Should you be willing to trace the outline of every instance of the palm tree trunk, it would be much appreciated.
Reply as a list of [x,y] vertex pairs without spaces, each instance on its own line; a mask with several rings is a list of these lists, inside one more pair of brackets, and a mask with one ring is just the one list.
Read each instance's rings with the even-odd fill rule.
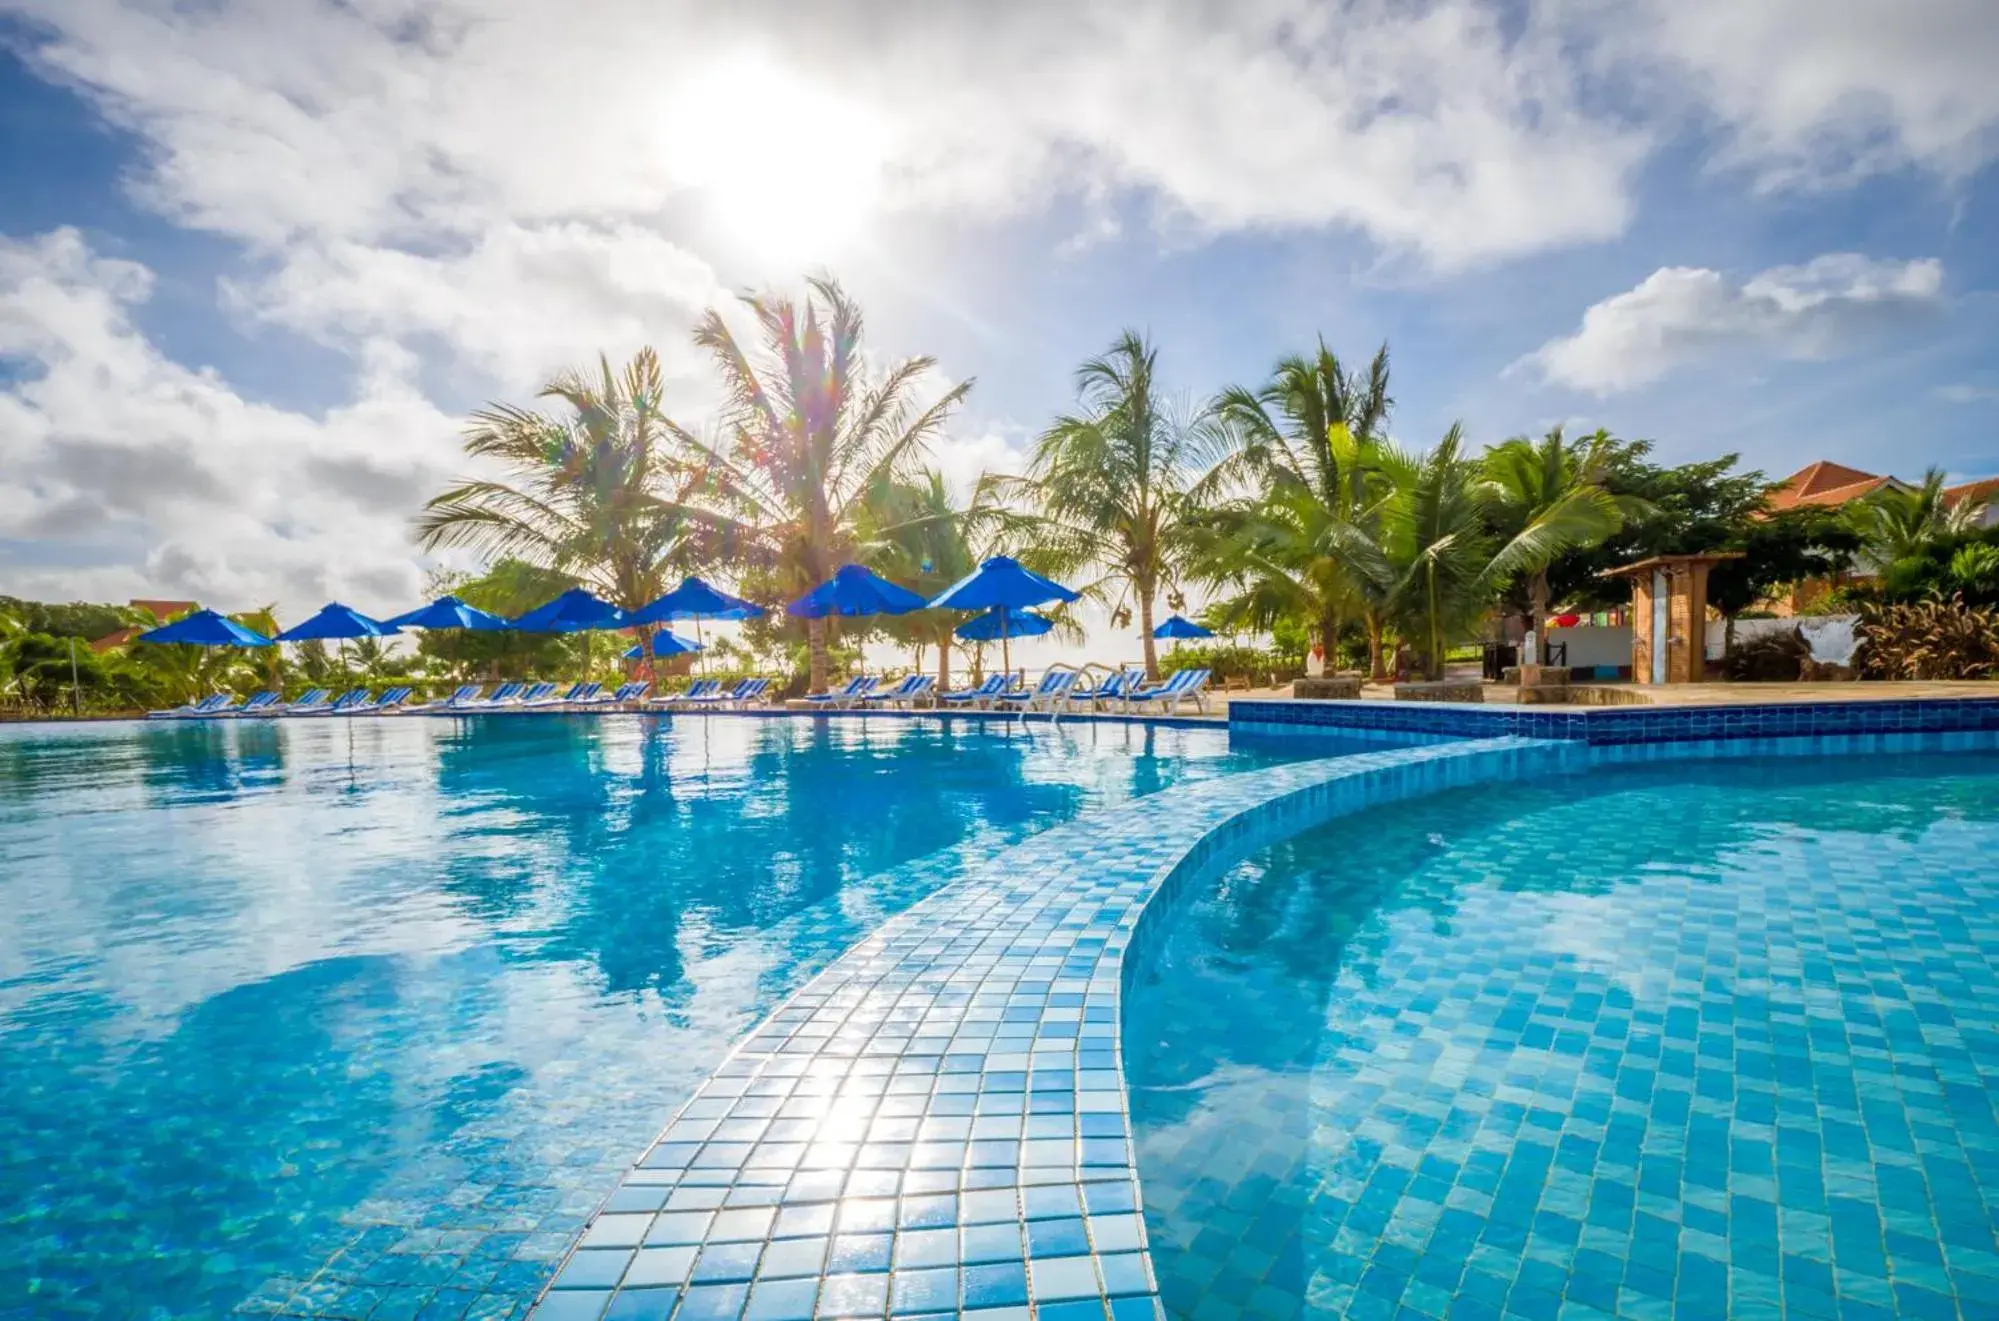
[[829,656],[828,621],[824,618],[807,620],[809,660],[808,692],[828,692],[829,674]]
[[1338,671],[1337,649],[1339,636],[1343,621],[1338,610],[1329,608],[1323,612],[1320,623],[1321,644],[1324,652],[1324,673],[1330,677]]
[[1369,682],[1376,684],[1386,683],[1389,677],[1384,654],[1384,626],[1379,612],[1370,609],[1366,616],[1366,628],[1368,639],[1369,661]]
[[1441,680],[1444,676],[1441,637],[1438,619],[1438,598],[1435,568],[1433,564],[1426,574],[1427,615],[1426,630],[1428,641],[1425,659],[1425,677],[1433,682]]
[[938,653],[937,686],[939,693],[950,691],[951,652],[952,648],[948,637],[939,641]]
[[1148,679],[1155,682],[1160,678],[1157,661],[1155,639],[1153,635],[1154,624],[1152,592],[1148,589],[1140,589],[1139,597],[1144,666]]
[[1535,573],[1531,581],[1528,627],[1534,639],[1533,663],[1545,665],[1548,654],[1547,642],[1545,634],[1548,605],[1548,582],[1545,569]]

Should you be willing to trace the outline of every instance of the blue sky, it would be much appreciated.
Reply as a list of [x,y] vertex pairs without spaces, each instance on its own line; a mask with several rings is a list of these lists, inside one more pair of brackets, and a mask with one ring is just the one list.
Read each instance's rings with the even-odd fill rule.
[[831,270],[862,300],[879,354],[934,353],[946,378],[979,381],[938,462],[961,483],[985,467],[1017,468],[1036,430],[1068,402],[1072,367],[1128,324],[1151,332],[1173,383],[1193,400],[1324,339],[1353,360],[1390,343],[1401,441],[1426,444],[1457,418],[1480,443],[1565,422],[1650,438],[1673,461],[1733,450],[1774,476],[1821,457],[1913,477],[1933,463],[1963,477],[1999,473],[1999,82],[1999,24],[1981,0],[1688,1],[1252,0],[1226,5],[735,5],[539,0],[219,0],[193,9],[146,0],[0,0],[0,507],[0,575],[8,590],[53,597],[188,594],[231,608],[272,600],[300,612],[333,595],[383,611],[414,598],[424,567],[406,537],[410,514],[460,463],[457,421],[484,398],[524,399],[553,370],[653,342],[668,362],[677,412],[696,422],[714,400],[687,333],[696,315],[745,288],[796,289],[804,271]]

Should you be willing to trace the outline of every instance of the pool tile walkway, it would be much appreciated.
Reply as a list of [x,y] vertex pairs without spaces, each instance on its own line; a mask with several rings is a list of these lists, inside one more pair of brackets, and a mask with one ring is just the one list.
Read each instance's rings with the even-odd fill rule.
[[1113,813],[1052,829],[987,860],[861,941],[760,1025],[694,1095],[591,1220],[533,1313],[539,1321],[810,1321],[814,1318],[973,1317],[993,1321],[1155,1321],[1162,1317],[1140,1209],[1120,1051],[1120,1003],[1129,954],[1137,964],[1158,923],[1142,919],[1150,902],[1274,839],[1371,804],[1564,764],[1581,749],[1525,739],[1492,739],[1295,763],[1154,795]]

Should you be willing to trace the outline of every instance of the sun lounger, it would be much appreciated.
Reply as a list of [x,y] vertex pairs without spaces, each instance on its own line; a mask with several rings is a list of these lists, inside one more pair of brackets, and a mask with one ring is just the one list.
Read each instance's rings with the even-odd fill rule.
[[651,686],[649,681],[626,682],[612,693],[606,694],[601,691],[601,685],[595,685],[599,690],[586,698],[578,699],[575,705],[582,706],[622,705],[644,701]]
[[235,717],[252,716],[268,714],[277,706],[279,695],[275,690],[262,690],[255,694],[240,706],[223,708],[213,713]]
[[752,677],[742,681],[731,695],[731,704],[738,709],[746,709],[755,703],[768,701],[768,693],[773,681],[767,677]]
[[524,696],[521,706],[542,708],[568,705],[581,701],[589,701],[590,695],[601,690],[601,683],[576,682],[564,693],[558,696],[553,693],[554,685],[536,685],[546,690],[537,696]]
[[839,690],[816,694],[807,694],[804,700],[828,708],[857,706],[878,686],[879,680],[872,676],[860,675],[853,678]]
[[516,703],[527,686],[517,681],[503,684],[486,697],[467,701],[459,705],[458,709],[475,712],[506,708]]
[[415,712],[450,709],[461,707],[478,698],[482,690],[482,684],[466,684],[460,686],[445,698],[414,704],[406,704],[400,709],[407,712]]
[[292,702],[280,704],[271,710],[273,714],[291,714],[308,713],[327,705],[330,697],[330,691],[324,688],[312,688]]
[[1052,715],[1059,712],[1078,676],[1075,671],[1062,670],[1046,672],[1034,690],[1001,692],[997,700],[1010,706],[1018,707],[1023,713],[1036,710],[1045,710]]
[[411,689],[405,686],[388,688],[379,698],[365,697],[361,700],[335,710],[336,714],[349,715],[375,714],[400,707],[410,697]]
[[1211,674],[1209,669],[1190,669],[1177,671],[1162,684],[1139,688],[1130,695],[1129,704],[1134,706],[1158,703],[1163,713],[1176,712],[1182,702],[1191,701],[1202,714],[1206,711],[1204,688]]
[[701,704],[717,697],[720,692],[720,681],[711,679],[694,680],[685,691],[675,694],[666,694],[654,699],[654,705],[672,708],[684,703]]
[[343,713],[349,708],[370,699],[371,695],[370,690],[363,688],[353,688],[342,693],[330,703],[317,705],[309,708],[293,708],[287,714],[310,716],[320,716]]
[[714,691],[681,699],[690,705],[702,708],[717,708],[734,705],[746,700],[760,690],[756,686],[759,681],[752,678],[741,679],[733,688],[726,691]]
[[913,674],[907,676],[892,689],[867,693],[861,700],[864,706],[878,703],[884,706],[913,707],[916,702],[931,692],[935,686],[935,679],[927,675]]
[[987,675],[981,683],[972,688],[938,694],[938,699],[941,703],[952,706],[968,706],[987,707],[1007,689],[1009,676],[998,671]]
[[222,709],[234,699],[231,694],[217,693],[180,707],[148,712],[148,719],[159,719],[180,718],[213,714]]
[[1068,704],[1073,709],[1084,706],[1100,709],[1116,703],[1128,703],[1131,693],[1143,680],[1143,671],[1121,670],[1107,675],[1094,687],[1073,687],[1068,696]]

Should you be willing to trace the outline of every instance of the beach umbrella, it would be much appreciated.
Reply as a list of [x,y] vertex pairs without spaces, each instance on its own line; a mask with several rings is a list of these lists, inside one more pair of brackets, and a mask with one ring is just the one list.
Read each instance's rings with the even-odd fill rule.
[[849,564],[840,568],[831,579],[786,606],[786,612],[795,617],[812,619],[836,616],[898,615],[924,608],[926,604],[921,596],[880,577],[862,566]]
[[1001,639],[1003,635],[1009,637],[1029,637],[1043,635],[1056,627],[1052,621],[1040,615],[1017,609],[1004,611],[994,608],[975,617],[954,630],[955,636],[968,641],[987,642]]
[[398,629],[368,617],[340,603],[334,601],[300,624],[278,634],[274,640],[281,643],[331,639],[341,642],[340,655],[342,671],[345,672],[344,639],[363,637],[379,637],[397,633]]
[[[1078,593],[1028,569],[1012,557],[997,556],[986,559],[977,569],[930,602],[931,607],[960,610],[1017,609],[1055,602],[1064,603],[1080,599]],[[1004,613],[1000,617],[1004,667],[1010,672],[1009,619]]]
[[764,608],[721,591],[697,577],[688,576],[678,587],[629,615],[629,624],[644,625],[683,619],[694,620],[696,627],[696,651],[700,650],[702,642],[700,625],[703,620],[736,621],[763,616]]
[[758,617],[766,613],[762,607],[720,591],[699,578],[689,576],[678,587],[629,615],[627,623],[634,625],[668,622],[679,619],[732,621]]
[[425,629],[467,629],[475,631],[503,630],[512,627],[506,619],[468,605],[455,596],[447,595],[427,605],[382,622],[385,628],[394,629],[409,627]]
[[522,632],[561,633],[622,628],[629,623],[625,612],[579,588],[571,588],[547,603],[511,621],[511,627]]
[[135,640],[140,642],[210,646],[264,647],[273,645],[272,640],[212,610],[202,608],[179,620],[139,634]]
[[[426,605],[384,621],[384,626],[391,628],[419,628],[427,631],[436,630],[502,631],[512,627],[506,619],[469,605],[453,595],[446,595]],[[454,643],[451,665],[455,668],[460,661],[461,647]]]
[[[656,658],[666,658],[678,655],[701,652],[703,648],[698,642],[691,642],[663,629],[652,637],[651,654]],[[624,653],[624,660],[640,660],[646,652],[641,643],[632,647]]]
[[1211,630],[1175,614],[1153,629],[1153,637],[1164,639],[1189,639],[1210,638],[1216,636]]
[[[624,628],[628,621],[626,612],[580,588],[573,588],[511,622],[516,631],[543,633],[588,632]],[[584,656],[586,673],[593,661],[590,638],[584,640]]]

